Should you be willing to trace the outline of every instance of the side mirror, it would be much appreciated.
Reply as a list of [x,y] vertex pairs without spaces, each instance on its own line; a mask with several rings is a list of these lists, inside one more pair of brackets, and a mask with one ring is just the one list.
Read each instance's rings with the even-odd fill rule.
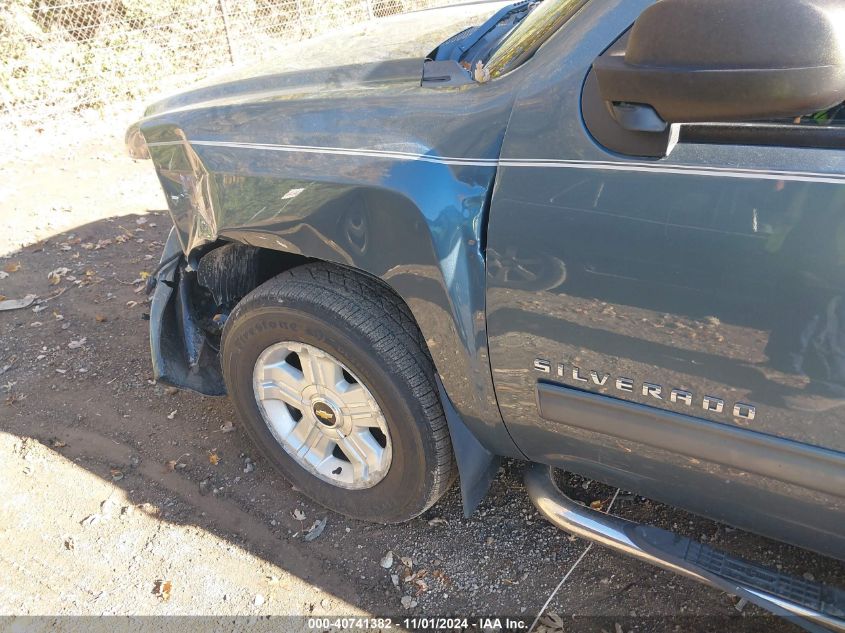
[[845,0],[661,0],[644,11],[633,25],[624,51],[609,51],[593,64],[601,98],[606,102],[614,119],[626,130],[641,132],[662,132],[671,123],[718,123],[796,117],[822,111],[845,101]]

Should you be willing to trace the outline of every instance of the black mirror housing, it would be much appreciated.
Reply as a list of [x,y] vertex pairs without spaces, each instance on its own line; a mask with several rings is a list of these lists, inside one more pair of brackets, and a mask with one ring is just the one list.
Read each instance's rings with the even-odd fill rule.
[[621,125],[627,127],[648,120],[652,132],[656,126],[649,109],[666,123],[728,122],[795,117],[821,111],[845,101],[845,0],[661,0],[644,11],[633,25],[625,51],[610,51],[595,61],[594,67],[601,95]]

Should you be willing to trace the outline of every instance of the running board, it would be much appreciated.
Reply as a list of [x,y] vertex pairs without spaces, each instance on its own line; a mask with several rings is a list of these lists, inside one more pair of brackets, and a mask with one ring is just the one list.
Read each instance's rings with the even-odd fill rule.
[[777,615],[785,617],[806,630],[821,633],[828,631],[845,632],[845,591],[781,573],[775,570],[723,553],[696,541],[656,527],[638,524],[584,506],[566,496],[555,484],[552,467],[534,463],[526,467],[525,484],[531,501],[543,516],[560,529],[745,599]]

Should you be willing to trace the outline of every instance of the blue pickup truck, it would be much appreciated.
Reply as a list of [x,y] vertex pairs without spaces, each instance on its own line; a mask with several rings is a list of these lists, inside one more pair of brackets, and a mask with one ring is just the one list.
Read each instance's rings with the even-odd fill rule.
[[455,34],[420,58],[252,76],[192,90],[158,102],[126,133],[130,155],[152,159],[175,222],[158,269],[151,277],[151,356],[158,380],[207,395],[229,395],[251,440],[298,489],[332,510],[367,521],[400,522],[421,514],[458,479],[467,513],[482,499],[502,457],[527,460],[526,486],[536,507],[560,528],[754,601],[811,629],[845,629],[845,592],[785,575],[658,528],[631,523],[577,504],[556,487],[552,469],[564,469],[770,537],[845,560],[845,0],[529,0],[501,8],[489,20]]

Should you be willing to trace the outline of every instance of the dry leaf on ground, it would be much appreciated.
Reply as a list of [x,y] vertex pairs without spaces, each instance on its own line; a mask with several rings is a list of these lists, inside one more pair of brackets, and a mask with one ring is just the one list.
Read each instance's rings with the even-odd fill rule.
[[70,271],[67,267],[60,267],[49,272],[47,276],[48,280],[51,285],[57,285],[61,282],[62,278],[66,276]]
[[153,594],[160,598],[161,600],[166,602],[170,599],[172,588],[172,582],[168,580],[156,580],[154,586],[153,590]]

